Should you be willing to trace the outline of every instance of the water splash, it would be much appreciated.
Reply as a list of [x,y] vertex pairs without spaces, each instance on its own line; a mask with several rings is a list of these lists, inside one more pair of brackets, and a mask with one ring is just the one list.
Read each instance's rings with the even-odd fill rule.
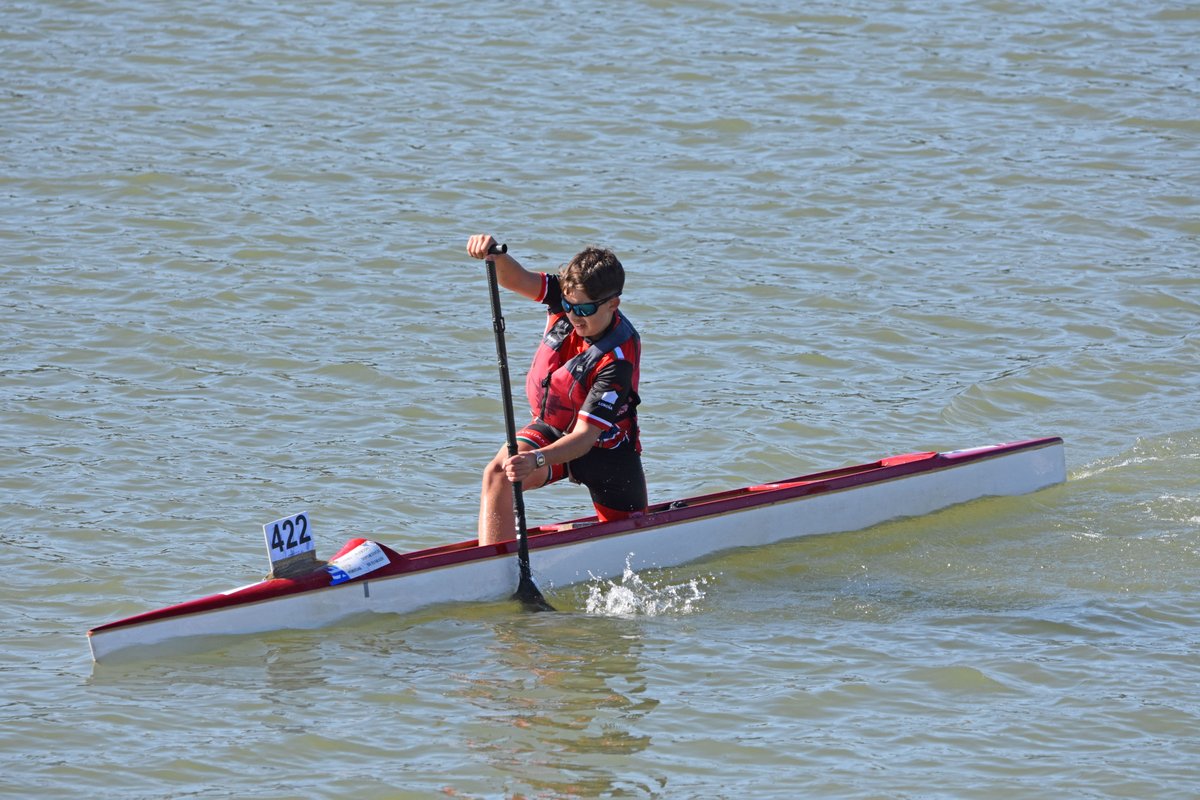
[[586,613],[604,616],[655,616],[665,614],[685,614],[694,612],[706,595],[704,588],[716,578],[712,575],[698,576],[684,583],[674,584],[645,579],[632,568],[633,552],[626,557],[625,568],[620,578],[613,580],[591,575],[593,582],[588,585],[588,595],[585,607]]

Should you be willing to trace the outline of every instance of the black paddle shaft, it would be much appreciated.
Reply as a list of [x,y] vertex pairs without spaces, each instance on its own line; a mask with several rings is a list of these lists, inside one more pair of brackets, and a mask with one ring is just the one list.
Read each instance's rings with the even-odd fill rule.
[[[488,256],[485,260],[491,303],[494,331],[504,411],[508,453],[510,457],[517,454],[516,430],[505,339],[505,323],[501,310],[498,285],[494,259]],[[546,601],[532,579],[529,555],[525,505],[521,483],[517,482],[512,485],[514,510],[517,526],[519,581],[514,597],[530,610],[555,610]],[[507,245],[493,245],[488,254],[503,254],[507,252]]]

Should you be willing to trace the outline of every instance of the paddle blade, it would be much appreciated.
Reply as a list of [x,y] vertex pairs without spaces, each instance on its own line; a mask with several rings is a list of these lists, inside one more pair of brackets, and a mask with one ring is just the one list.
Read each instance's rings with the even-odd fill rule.
[[547,602],[531,578],[523,576],[520,580],[512,599],[518,600],[526,610],[534,612],[543,611],[555,611],[556,609]]

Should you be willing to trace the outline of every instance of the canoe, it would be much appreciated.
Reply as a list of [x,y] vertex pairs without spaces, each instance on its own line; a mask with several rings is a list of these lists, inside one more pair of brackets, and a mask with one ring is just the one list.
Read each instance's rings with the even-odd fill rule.
[[[590,517],[530,528],[528,542],[536,583],[545,592],[595,578],[615,577],[625,570],[677,566],[729,549],[762,546],[806,536],[859,530],[893,519],[929,514],[949,506],[985,497],[1022,495],[1066,480],[1064,446],[1058,436],[945,452],[921,452],[652,506],[644,515],[603,524]],[[514,540],[482,547],[472,540],[402,554],[372,540],[352,539],[325,564],[317,561],[304,574],[274,578],[101,625],[87,631],[93,658],[98,662],[119,653],[138,658],[174,644],[208,642],[204,637],[326,627],[365,613],[407,613],[438,603],[492,601],[510,597],[519,580]]]

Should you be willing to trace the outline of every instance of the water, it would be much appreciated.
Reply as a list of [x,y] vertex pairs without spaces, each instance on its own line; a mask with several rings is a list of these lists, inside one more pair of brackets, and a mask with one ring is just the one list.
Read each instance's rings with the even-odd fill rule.
[[[1194,798],[1200,527],[1198,364],[1198,12],[1185,4],[651,2],[229,4],[187,10],[142,1],[9,3],[0,12],[0,337],[0,549],[13,574],[0,594],[6,633],[0,668],[0,795],[54,797],[487,797]],[[265,568],[258,524],[303,509],[313,515],[323,554],[365,532],[403,550],[470,536],[480,467],[503,439],[485,284],[465,237],[493,231],[529,266],[552,269],[588,242],[613,246],[631,272],[623,307],[643,332],[646,462],[655,499],[719,490],[891,454],[1057,434],[1068,442],[1069,483],[1028,497],[985,501],[935,515],[550,593],[561,614],[524,616],[505,603],[370,620],[337,630],[220,641],[202,655],[93,668],[83,632],[95,624],[256,579]],[[537,311],[506,297],[510,353],[521,368],[539,328]],[[534,522],[574,517],[586,509],[578,489],[532,493]]]

